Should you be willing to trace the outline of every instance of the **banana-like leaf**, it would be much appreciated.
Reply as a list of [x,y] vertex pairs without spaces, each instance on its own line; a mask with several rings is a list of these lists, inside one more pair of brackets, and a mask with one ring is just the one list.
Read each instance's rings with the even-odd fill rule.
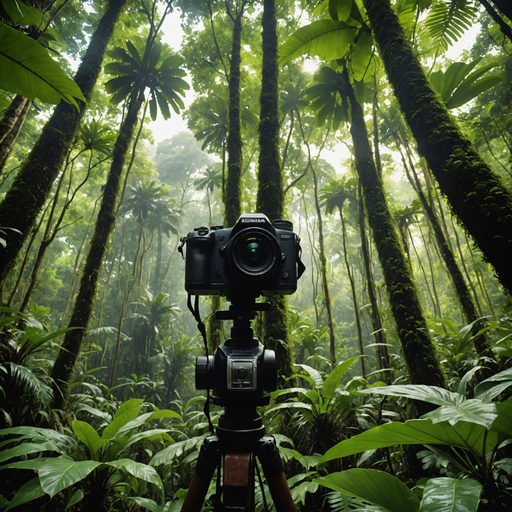
[[150,511],[151,512],[163,512],[164,509],[153,500],[148,498],[136,497],[132,498],[129,498],[129,501],[137,503],[139,506],[144,508]]
[[12,448],[0,451],[0,463],[1,463],[15,457],[19,457],[25,455],[33,453],[37,453],[45,451],[55,451],[60,453],[64,453],[55,443],[49,442],[43,443],[22,443]]
[[86,445],[89,450],[91,456],[94,460],[97,457],[98,453],[108,442],[106,439],[101,439],[99,435],[93,427],[89,424],[82,421],[76,420],[72,422],[72,428],[76,436]]
[[315,369],[307,365],[303,364],[295,364],[295,366],[302,368],[309,376],[313,381],[318,390],[319,389],[323,386],[324,381],[320,373]]
[[417,495],[396,477],[385,472],[369,469],[352,469],[328,475],[314,480],[314,482],[339,492],[350,495],[362,500],[381,507],[386,511],[395,512],[418,512],[420,501]]
[[39,470],[39,478],[41,486],[46,493],[52,497],[62,490],[80,481],[86,477],[102,463],[95,461],[76,461],[65,458],[55,458],[47,460],[45,464]]
[[354,80],[358,82],[366,79],[373,78],[373,75],[376,63],[376,58],[374,54],[374,50],[373,37],[371,31],[368,27],[364,26],[360,30],[357,37],[357,41],[352,50],[351,67]]
[[500,439],[498,432],[488,430],[481,425],[468,422],[458,422],[456,426],[452,426],[449,422],[435,423],[427,419],[411,420],[404,423],[396,422],[384,424],[341,442],[326,452],[322,458],[321,463],[334,459],[359,453],[372,449],[377,449],[402,444],[443,444],[467,450],[480,457],[496,446]]
[[175,443],[167,447],[154,455],[151,460],[149,464],[152,466],[157,466],[163,464],[168,464],[172,463],[173,459],[180,456],[186,451],[194,448],[199,445],[203,441],[206,436],[200,436],[193,438],[189,439]]
[[449,391],[445,389],[434,386],[420,385],[392,385],[394,386],[380,387],[361,390],[358,392],[369,394],[373,393],[392,396],[398,396],[423,401],[441,406],[446,405],[460,406],[465,401],[465,397],[458,393]]
[[117,410],[115,414],[114,419],[104,430],[101,437],[103,439],[110,439],[116,435],[122,427],[123,427],[138,416],[143,399],[131,399],[121,405]]
[[500,394],[512,384],[512,368],[508,369],[498,373],[478,384],[475,389],[475,398],[485,401],[489,401],[491,400]]
[[142,425],[148,421],[152,421],[157,419],[168,418],[175,418],[181,420],[181,417],[177,412],[170,410],[163,409],[165,410],[159,410],[143,414],[139,416],[135,419],[131,421],[117,431],[117,436],[121,436],[138,427]]
[[350,25],[346,22],[330,20],[323,20],[315,21],[309,25],[300,28],[290,36],[286,42],[280,47],[280,65],[281,65],[302,55],[318,56],[321,60],[332,60],[342,58],[346,54],[358,31],[359,23],[352,19],[354,25]]
[[154,468],[154,467],[128,459],[120,459],[115,461],[104,463],[107,465],[127,472],[137,478],[154,484],[161,490],[163,491],[163,485],[160,477]]
[[14,29],[0,22],[0,67],[2,71],[0,81],[0,88],[26,97],[32,100],[37,98],[46,103],[57,104],[62,100],[74,104],[78,110],[76,99],[86,100],[77,84],[73,81],[49,55],[47,51],[33,39]]
[[5,510],[6,512],[14,508],[39,498],[43,496],[45,492],[42,488],[38,477],[36,477],[26,483],[18,490],[13,498]]
[[460,406],[443,406],[422,416],[422,418],[430,419],[435,423],[447,421],[452,425],[456,425],[460,421],[466,421],[481,425],[489,429],[497,417],[497,413],[496,404],[492,403],[487,403],[474,399],[463,402]]
[[480,496],[482,492],[482,485],[477,481],[473,479],[466,479],[462,480],[445,477],[429,479],[424,490],[419,512],[476,512],[480,501]]
[[342,377],[345,373],[361,356],[356,356],[346,361],[340,362],[331,372],[323,384],[323,388],[324,398],[327,401],[333,396],[334,392],[338,386],[340,381]]

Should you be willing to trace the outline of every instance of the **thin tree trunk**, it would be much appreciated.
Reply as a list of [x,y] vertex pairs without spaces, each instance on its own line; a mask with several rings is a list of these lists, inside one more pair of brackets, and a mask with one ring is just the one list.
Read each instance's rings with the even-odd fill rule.
[[442,191],[446,196],[454,213],[467,229],[487,260],[493,265],[503,286],[512,294],[512,266],[509,261],[512,250],[512,196],[499,176],[494,173],[481,157],[468,139],[464,137],[429,82],[388,0],[363,0],[388,76],[418,145],[419,154],[424,156]]
[[77,328],[67,332],[57,355],[51,376],[53,380],[54,396],[54,407],[60,408],[67,399],[76,364],[85,332],[88,327],[93,310],[100,271],[109,240],[115,225],[116,213],[116,203],[118,198],[124,163],[137,121],[137,116],[144,99],[143,91],[136,90],[114,146],[112,162],[103,193],[102,203],[97,218],[94,232],[81,279],[79,291],[75,301],[73,312],[68,326]]
[[[500,28],[501,32],[512,42],[512,29],[502,18],[496,11],[490,3],[486,0],[479,0],[493,20],[497,23]],[[500,0],[493,0],[497,7],[505,14],[505,12],[509,12],[508,16],[510,19],[510,13],[511,9],[510,4],[507,8],[504,2],[500,4]]]
[[241,212],[241,179],[243,152],[242,147],[241,124],[240,89],[241,43],[242,19],[244,8],[244,1],[233,20],[234,24],[233,32],[231,62],[229,80],[229,95],[228,128],[227,146],[228,156],[228,173],[226,182],[225,205],[225,218],[224,223],[226,227],[230,227],[234,225],[240,216]]
[[351,289],[353,301],[356,326],[358,334],[359,348],[361,356],[361,365],[362,375],[366,380],[366,370],[365,351],[362,332],[359,307],[356,293],[355,284],[349,261],[348,254],[347,240],[345,219],[344,219],[341,206],[340,205],[339,210],[342,227],[342,234],[344,257],[348,277]]
[[[17,228],[22,234],[9,231],[7,237],[7,247],[0,252],[0,296],[3,292],[7,277],[13,266],[20,251],[52,189],[53,184],[59,173],[77,131],[86,108],[86,103],[78,100],[79,108],[62,101],[56,108],[52,116],[45,126],[39,138],[0,205],[0,226]],[[107,9],[91,39],[89,46],[74,79],[88,102],[102,68],[103,57],[110,37],[127,0],[110,0]]]
[[7,133],[2,136],[1,131],[2,127],[0,127],[0,138],[2,139],[0,143],[0,175],[4,168],[19,133],[25,121],[32,103],[31,101],[23,97],[17,96],[13,102],[14,103],[18,97],[25,101],[20,102],[21,109],[18,113],[16,106],[12,109],[16,112],[9,112],[10,107],[4,116],[13,116],[10,118],[15,120]]
[[[432,385],[446,388],[446,379],[432,342],[419,300],[416,286],[396,233],[386,201],[382,182],[376,170],[368,139],[362,108],[357,101],[345,69],[343,76],[345,80],[345,90],[351,105],[351,130],[356,158],[356,166],[362,185],[369,220],[382,269],[392,311],[412,383]],[[430,407],[418,402],[417,407],[420,414]]]

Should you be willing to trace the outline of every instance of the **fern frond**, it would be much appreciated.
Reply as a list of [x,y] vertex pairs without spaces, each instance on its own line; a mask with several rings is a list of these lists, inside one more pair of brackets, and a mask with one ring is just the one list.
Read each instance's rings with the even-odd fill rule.
[[447,50],[448,46],[452,45],[460,39],[464,32],[472,26],[476,18],[477,10],[473,6],[471,0],[437,0],[433,5],[424,23],[433,41],[435,54],[439,55],[443,53]]
[[36,408],[46,408],[50,407],[53,397],[53,393],[51,389],[43,380],[44,376],[38,374],[36,369],[34,369],[11,362],[4,364],[9,369],[10,381],[10,389],[16,389],[16,394],[20,396],[26,396],[29,402],[33,404]]

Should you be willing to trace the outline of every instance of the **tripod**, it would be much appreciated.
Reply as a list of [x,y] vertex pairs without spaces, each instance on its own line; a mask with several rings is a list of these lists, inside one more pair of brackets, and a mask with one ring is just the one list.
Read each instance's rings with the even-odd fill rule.
[[255,303],[254,298],[236,298],[231,305],[229,311],[217,311],[217,319],[230,319],[234,321],[230,337],[217,351],[214,357],[198,358],[196,364],[196,389],[214,389],[213,402],[226,408],[221,416],[215,434],[206,437],[202,444],[192,480],[182,508],[182,512],[200,512],[213,475],[216,468],[220,470],[223,459],[222,486],[217,489],[215,511],[229,511],[250,512],[254,510],[254,486],[255,456],[260,462],[277,512],[296,512],[274,437],[266,436],[261,416],[256,410],[257,406],[269,404],[270,396],[262,390],[274,390],[277,386],[277,373],[274,352],[265,350],[263,346],[254,336],[249,322],[254,318],[256,310],[268,309],[268,303]]

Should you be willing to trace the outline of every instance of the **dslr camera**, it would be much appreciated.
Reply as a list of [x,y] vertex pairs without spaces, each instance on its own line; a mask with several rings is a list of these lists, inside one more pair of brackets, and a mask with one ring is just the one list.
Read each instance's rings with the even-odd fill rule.
[[285,220],[274,220],[272,224],[264,214],[254,213],[242,214],[232,228],[212,227],[198,227],[186,236],[185,288],[190,295],[223,295],[229,297],[288,295],[294,293],[297,288],[297,281],[306,269],[300,259],[301,250],[299,237],[293,232],[292,222]]

